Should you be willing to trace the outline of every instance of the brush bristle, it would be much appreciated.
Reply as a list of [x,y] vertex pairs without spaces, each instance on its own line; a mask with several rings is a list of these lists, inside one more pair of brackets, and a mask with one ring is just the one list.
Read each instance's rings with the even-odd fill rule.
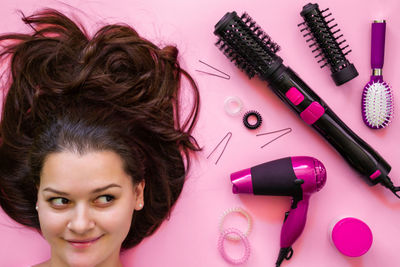
[[393,96],[392,91],[390,87],[387,83],[383,82],[373,82],[366,85],[363,92],[362,101],[362,111],[363,119],[366,125],[371,128],[377,129],[386,127],[390,123],[393,118],[394,109],[393,102]]
[[337,72],[351,64],[349,63],[345,56],[351,52],[349,45],[345,45],[346,40],[342,38],[344,34],[340,34],[340,29],[336,28],[338,24],[332,21],[336,20],[331,17],[327,19],[333,13],[324,13],[329,11],[329,8],[320,11],[318,4],[308,4],[303,7],[303,11],[300,13],[304,20],[305,21],[297,26],[305,26],[300,30],[309,32],[302,36],[309,38],[305,42],[312,42],[308,47],[313,48],[313,52],[321,51],[322,52],[315,57],[322,56],[318,63],[322,63],[321,68],[329,64],[333,72]]
[[269,49],[271,52],[276,53],[280,50],[280,46],[277,43],[273,42],[270,36],[252,19],[248,13],[244,12],[241,17],[241,19],[256,35]]
[[241,17],[237,16],[236,12],[232,12],[227,14],[216,24],[214,33],[219,37],[219,39],[216,44],[223,53],[242,70],[246,72],[250,79],[257,74],[263,78],[268,77],[274,70],[278,64],[274,63],[281,63],[282,59],[275,54],[280,48],[277,44],[273,42],[269,36],[265,33],[247,13],[244,13]]
[[249,64],[246,61],[240,54],[235,52],[235,49],[233,49],[228,45],[221,39],[218,39],[218,40],[215,45],[224,53],[224,55],[240,69],[246,73],[250,79],[255,76],[256,72],[254,68]]

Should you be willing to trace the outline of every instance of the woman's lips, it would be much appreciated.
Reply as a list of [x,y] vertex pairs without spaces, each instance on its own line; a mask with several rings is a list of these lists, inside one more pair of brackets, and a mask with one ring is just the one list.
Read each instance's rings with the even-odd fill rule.
[[99,240],[102,236],[96,238],[88,240],[68,240],[66,241],[74,247],[77,248],[85,248],[89,247]]

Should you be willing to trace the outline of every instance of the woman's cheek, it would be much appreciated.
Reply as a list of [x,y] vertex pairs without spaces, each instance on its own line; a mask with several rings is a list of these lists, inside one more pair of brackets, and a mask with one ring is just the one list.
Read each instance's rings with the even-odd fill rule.
[[111,232],[119,231],[128,233],[129,229],[131,225],[132,217],[134,210],[134,203],[126,202],[118,203],[121,205],[116,206],[111,209],[107,210],[104,214],[103,219],[98,217],[98,219],[103,228],[107,229]]
[[68,214],[66,213],[55,212],[51,210],[47,209],[46,209],[39,211],[39,218],[41,229],[42,232],[45,238],[50,237],[57,235],[63,234],[65,231],[68,219]]

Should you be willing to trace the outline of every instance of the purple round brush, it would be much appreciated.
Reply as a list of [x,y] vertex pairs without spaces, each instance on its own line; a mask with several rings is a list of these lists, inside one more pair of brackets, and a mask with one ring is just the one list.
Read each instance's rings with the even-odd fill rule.
[[364,123],[370,128],[377,129],[386,127],[391,121],[393,117],[394,106],[393,105],[393,96],[391,88],[383,79],[382,74],[382,69],[384,61],[385,34],[386,24],[385,20],[376,20],[372,23],[371,40],[371,67],[373,72],[369,82],[365,86],[362,95],[362,115]]

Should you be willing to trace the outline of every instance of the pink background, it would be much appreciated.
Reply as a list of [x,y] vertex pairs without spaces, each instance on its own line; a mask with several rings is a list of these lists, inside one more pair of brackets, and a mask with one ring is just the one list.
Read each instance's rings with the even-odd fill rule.
[[[137,267],[160,266],[228,266],[216,249],[220,216],[228,208],[241,207],[249,212],[255,222],[250,236],[251,256],[245,266],[274,266],[279,248],[279,239],[284,213],[290,207],[290,197],[235,195],[231,193],[229,173],[268,161],[289,156],[312,156],[324,163],[328,174],[326,186],[311,198],[307,223],[303,234],[293,246],[294,254],[290,261],[285,261],[282,266],[368,267],[397,265],[400,246],[400,200],[381,186],[369,187],[335,150],[292,112],[258,79],[250,80],[231,63],[214,45],[216,38],[213,34],[214,26],[226,12],[235,10],[240,14],[246,10],[253,18],[282,48],[279,54],[287,65],[296,71],[303,80],[319,94],[347,125],[382,155],[393,168],[390,176],[396,185],[400,185],[400,121],[397,116],[389,127],[378,131],[371,130],[362,123],[360,106],[361,92],[370,75],[370,24],[373,19],[386,19],[387,23],[384,77],[394,88],[395,104],[400,103],[400,77],[399,73],[400,63],[400,2],[396,0],[366,1],[332,1],[322,0],[318,2],[322,9],[329,7],[353,52],[347,57],[356,67],[360,76],[340,87],[335,87],[328,68],[320,69],[297,26],[302,20],[299,14],[302,8],[309,1],[244,1],[224,0],[180,1],[132,0],[64,1],[68,4],[45,0],[38,1],[4,0],[0,10],[0,32],[27,31],[15,10],[19,9],[28,15],[42,7],[51,7],[72,12],[82,19],[93,33],[102,23],[125,22],[133,26],[144,36],[158,44],[177,44],[182,64],[195,78],[200,88],[202,107],[195,135],[203,149],[193,162],[193,167],[183,192],[171,216],[156,233],[123,255],[124,265]],[[49,258],[49,246],[36,232],[15,223],[1,211],[0,216],[0,266],[26,267]],[[371,228],[374,239],[370,252],[359,258],[349,258],[342,255],[331,245],[328,235],[329,226],[334,219],[345,216],[351,216],[364,220]],[[244,102],[244,111],[252,109],[259,111],[263,117],[263,125],[253,132],[242,126],[241,117],[230,117],[224,112],[223,103],[228,96],[237,96]],[[209,159],[205,158],[229,130],[233,136],[218,164],[214,164],[220,150]],[[230,74],[232,79],[226,80],[199,73],[195,69],[211,71],[197,61],[202,60]],[[256,133],[278,130],[290,126],[294,131],[261,149],[261,145],[271,140],[273,136],[255,137]],[[239,257],[243,250],[242,246],[227,246],[232,257]],[[245,222],[232,216],[227,223],[245,229]]]

